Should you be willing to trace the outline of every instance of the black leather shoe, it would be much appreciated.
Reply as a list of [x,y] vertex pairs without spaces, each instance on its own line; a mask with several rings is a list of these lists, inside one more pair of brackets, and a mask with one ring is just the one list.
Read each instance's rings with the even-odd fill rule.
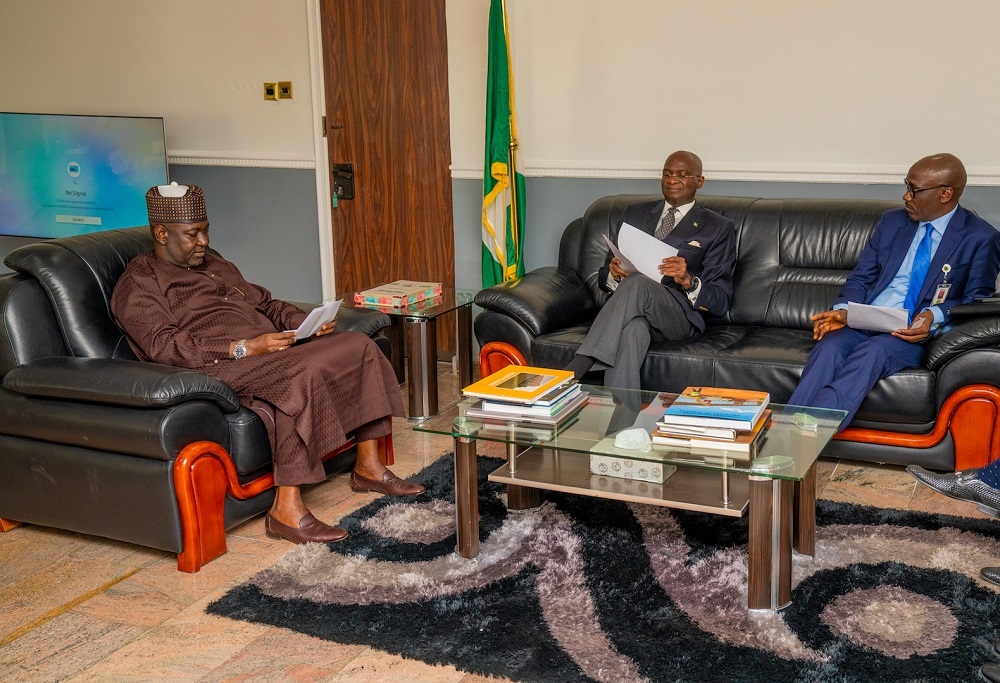
[[989,683],[1000,683],[1000,664],[994,663],[991,662],[983,665],[979,670],[979,674],[981,678]]
[[334,542],[342,540],[348,536],[348,532],[342,529],[330,526],[316,519],[312,514],[308,513],[300,519],[298,528],[290,527],[276,520],[268,513],[265,518],[265,529],[266,535],[272,538],[281,538],[297,544],[302,544],[312,542]]
[[1000,491],[985,483],[977,479],[968,482],[967,486],[974,494],[978,496],[979,501],[978,510],[996,517],[1000,517]]
[[425,491],[425,487],[400,478],[393,474],[390,470],[386,470],[380,480],[369,479],[354,472],[350,475],[350,486],[354,492],[377,492],[391,496],[409,496],[421,494]]
[[984,502],[970,486],[973,482],[982,483],[976,478],[980,470],[979,467],[946,474],[936,474],[918,466],[911,465],[906,467],[906,471],[919,482],[938,492],[955,499],[976,503]]
[[993,566],[995,567],[983,567],[980,571],[980,576],[985,580],[996,585],[1000,585],[1000,567]]

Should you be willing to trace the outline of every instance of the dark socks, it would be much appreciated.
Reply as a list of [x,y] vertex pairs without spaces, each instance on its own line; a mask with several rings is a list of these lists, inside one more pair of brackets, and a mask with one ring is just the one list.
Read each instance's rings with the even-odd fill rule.
[[564,369],[572,371],[574,374],[574,378],[579,381],[589,371],[596,361],[595,359],[588,356],[577,354],[573,359]]

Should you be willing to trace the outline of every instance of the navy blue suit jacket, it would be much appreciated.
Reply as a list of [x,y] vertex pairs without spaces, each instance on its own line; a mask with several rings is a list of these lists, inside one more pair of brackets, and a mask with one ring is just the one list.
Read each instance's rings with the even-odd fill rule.
[[[696,203],[665,239],[665,243],[678,248],[678,256],[685,258],[688,273],[701,279],[701,289],[693,307],[689,299],[671,277],[663,277],[660,282],[681,304],[686,317],[699,331],[704,331],[706,325],[700,313],[705,312],[715,315],[723,315],[728,311],[733,287],[733,273],[736,256],[735,226],[733,222],[719,214]],[[664,208],[665,200],[628,205],[622,221],[650,234],[654,234]],[[609,250],[605,263],[598,275],[598,282],[604,291],[611,291],[607,286],[609,266],[614,254]]]
[[[959,206],[950,221],[933,258],[921,290],[918,311],[930,306],[937,287],[943,280],[942,267],[947,263],[951,268],[946,280],[953,285],[941,307],[946,323],[949,319],[948,310],[953,306],[993,294],[1000,264],[1000,234],[990,224]],[[919,221],[911,220],[904,209],[895,209],[885,213],[879,221],[857,264],[848,277],[835,304],[851,301],[868,304],[888,286],[899,270],[919,225]]]

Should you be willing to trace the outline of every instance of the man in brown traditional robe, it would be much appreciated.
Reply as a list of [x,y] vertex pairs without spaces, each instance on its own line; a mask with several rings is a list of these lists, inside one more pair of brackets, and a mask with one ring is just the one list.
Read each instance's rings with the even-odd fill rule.
[[307,315],[299,307],[272,298],[267,289],[247,282],[233,264],[208,251],[209,229],[202,188],[175,184],[150,188],[145,197],[155,249],[132,260],[117,283],[111,301],[113,314],[139,359],[200,370],[225,381],[239,394],[241,402],[259,414],[271,438],[277,496],[264,522],[268,534],[299,543],[343,540],[348,532],[320,522],[306,509],[299,486],[325,480],[321,458],[354,437],[359,451],[350,482],[355,491],[376,491],[389,495],[416,495],[425,488],[394,476],[379,460],[376,438],[392,433],[391,415],[404,415],[397,383],[391,365],[371,339],[356,332],[334,333],[336,320],[325,324],[315,335],[323,338],[295,345],[295,329]]

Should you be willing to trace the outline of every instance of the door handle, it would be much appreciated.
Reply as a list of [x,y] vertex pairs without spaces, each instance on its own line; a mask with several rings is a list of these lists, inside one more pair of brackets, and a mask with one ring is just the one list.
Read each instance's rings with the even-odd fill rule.
[[355,186],[354,167],[353,163],[336,163],[331,166],[333,185],[333,194],[339,200],[348,200],[355,198]]

